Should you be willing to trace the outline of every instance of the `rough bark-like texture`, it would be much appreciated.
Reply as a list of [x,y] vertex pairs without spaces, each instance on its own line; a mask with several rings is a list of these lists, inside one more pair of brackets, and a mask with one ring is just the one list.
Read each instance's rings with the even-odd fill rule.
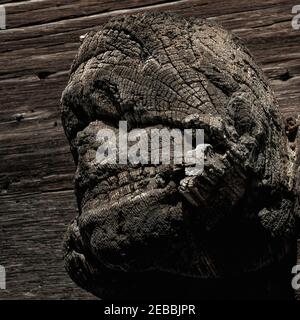
[[[284,117],[295,116],[299,113],[300,75],[300,32],[291,28],[292,13],[291,9],[296,0],[210,0],[183,0],[179,1],[157,0],[128,0],[124,1],[102,0],[97,1],[73,0],[10,1],[0,0],[6,6],[7,20],[7,30],[0,30],[0,205],[0,264],[7,268],[7,290],[0,290],[0,298],[20,299],[60,299],[89,298],[94,297],[76,286],[64,271],[62,257],[62,239],[67,225],[77,213],[73,180],[75,169],[68,143],[62,128],[59,109],[61,94],[67,83],[70,66],[80,45],[79,36],[104,24],[110,17],[138,12],[173,12],[187,17],[191,15],[216,21],[243,39],[268,78],[273,89]],[[249,290],[249,294],[256,298],[263,292],[269,297],[274,297],[275,289],[267,283],[277,286],[278,297],[282,297],[282,285],[291,288],[291,266],[296,263],[296,250],[284,269],[278,267],[277,272],[266,270],[259,274],[225,283],[220,280],[187,283],[186,295],[192,287],[206,289],[204,297],[232,297],[232,291],[238,299]]]
[[[66,239],[65,257],[66,267],[72,278],[81,286],[101,297],[149,296],[149,278],[159,292],[163,285],[160,279],[171,275],[174,286],[183,277],[190,279],[225,278],[259,270],[276,263],[288,255],[295,242],[298,206],[296,181],[298,147],[295,140],[297,126],[290,120],[285,130],[278,108],[278,104],[264,76],[249,53],[234,36],[217,25],[198,18],[183,18],[167,14],[139,14],[111,20],[98,31],[87,33],[72,66],[70,79],[62,97],[62,120],[77,167],[75,182],[79,214],[69,228]],[[95,162],[97,146],[96,136],[99,129],[106,128],[116,130],[119,120],[127,120],[130,129],[143,127],[148,131],[156,127],[205,129],[205,139],[212,147],[206,154],[204,172],[195,176],[186,176],[184,166],[140,165],[101,165]]]

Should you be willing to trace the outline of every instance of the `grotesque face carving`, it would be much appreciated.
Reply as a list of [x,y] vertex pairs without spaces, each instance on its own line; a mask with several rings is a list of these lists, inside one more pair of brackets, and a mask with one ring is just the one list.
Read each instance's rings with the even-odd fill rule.
[[[65,253],[66,266],[72,278],[81,286],[100,296],[114,296],[129,284],[133,292],[151,273],[156,275],[150,279],[159,279],[159,274],[169,274],[175,277],[214,278],[261,268],[286,253],[286,244],[294,229],[295,195],[293,189],[293,155],[283,131],[276,101],[262,73],[247,50],[228,32],[214,24],[195,18],[186,19],[164,14],[146,14],[115,18],[98,31],[89,33],[85,37],[72,67],[70,79],[62,97],[62,120],[77,167],[75,181],[79,215],[69,227],[66,238]],[[99,129],[108,128],[116,131],[119,120],[127,120],[130,131],[136,128],[204,128],[205,142],[212,146],[207,153],[203,172],[193,176],[186,176],[184,166],[146,164],[142,165],[100,165],[96,163],[97,135]]]

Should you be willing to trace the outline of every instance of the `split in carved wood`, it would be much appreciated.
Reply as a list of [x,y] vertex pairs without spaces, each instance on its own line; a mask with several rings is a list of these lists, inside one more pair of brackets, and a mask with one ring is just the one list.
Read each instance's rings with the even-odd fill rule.
[[[86,34],[71,69],[70,79],[62,97],[62,120],[77,167],[75,178],[75,191],[80,212],[68,229],[65,242],[65,265],[72,279],[82,287],[100,297],[112,297],[147,296],[151,287],[156,287],[158,294],[166,283],[173,283],[172,291],[177,289],[176,284],[195,279],[225,278],[263,269],[282,259],[290,252],[296,236],[299,211],[298,190],[298,172],[299,154],[296,136],[298,125],[290,119],[285,127],[278,110],[278,104],[268,82],[248,51],[233,35],[214,23],[196,18],[182,18],[167,14],[140,14],[113,19],[97,31]],[[157,126],[204,129],[206,142],[212,145],[212,150],[207,156],[203,173],[192,177],[185,176],[184,169],[160,165],[117,165],[103,167],[95,163],[97,146],[96,135],[100,128],[116,129],[119,120],[127,120],[130,127],[150,129]]]

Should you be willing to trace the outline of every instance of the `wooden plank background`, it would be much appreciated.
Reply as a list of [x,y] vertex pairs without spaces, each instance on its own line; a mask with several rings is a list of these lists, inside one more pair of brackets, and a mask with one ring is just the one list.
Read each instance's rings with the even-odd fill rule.
[[0,30],[0,265],[6,266],[7,278],[7,291],[0,290],[0,298],[56,298],[60,299],[93,298],[89,294],[76,287],[68,277],[63,267],[62,256],[62,238],[67,224],[76,214],[76,208],[72,182],[74,167],[68,145],[61,124],[59,110],[59,98],[68,78],[68,70],[79,45],[79,36],[104,23],[112,16],[145,11],[170,11],[186,16],[194,15],[215,20],[242,38],[269,78],[279,101],[284,116],[299,114],[300,80],[300,30],[293,30],[291,25],[293,5],[300,4],[300,0],[227,0],[223,1],[193,0],[170,1],[158,0],[124,0],[120,1],[104,0],[96,1],[54,0],[6,1],[0,0],[0,5],[4,5],[7,13],[7,30]]

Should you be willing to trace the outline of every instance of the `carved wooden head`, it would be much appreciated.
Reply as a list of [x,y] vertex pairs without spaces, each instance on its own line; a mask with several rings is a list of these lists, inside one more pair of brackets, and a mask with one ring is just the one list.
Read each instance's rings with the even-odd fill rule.
[[[161,274],[189,278],[217,278],[262,268],[287,254],[295,229],[296,196],[295,187],[295,159],[297,152],[288,140],[283,127],[276,100],[262,72],[244,46],[231,34],[214,23],[195,18],[187,19],[165,14],[139,14],[113,19],[96,32],[91,32],[86,35],[73,64],[69,82],[62,95],[62,119],[76,164],[75,189],[79,210],[79,214],[68,229],[65,247],[66,267],[71,277],[81,286],[101,297],[114,297],[119,292],[141,292],[140,285],[147,291],[147,277],[158,280]],[[120,120],[126,120],[130,130],[138,128],[181,128],[204,129],[206,143],[212,145],[206,154],[203,172],[192,176],[186,175],[184,166],[148,164],[126,165],[101,165],[95,161],[97,148],[97,132],[104,127],[116,131]]]

